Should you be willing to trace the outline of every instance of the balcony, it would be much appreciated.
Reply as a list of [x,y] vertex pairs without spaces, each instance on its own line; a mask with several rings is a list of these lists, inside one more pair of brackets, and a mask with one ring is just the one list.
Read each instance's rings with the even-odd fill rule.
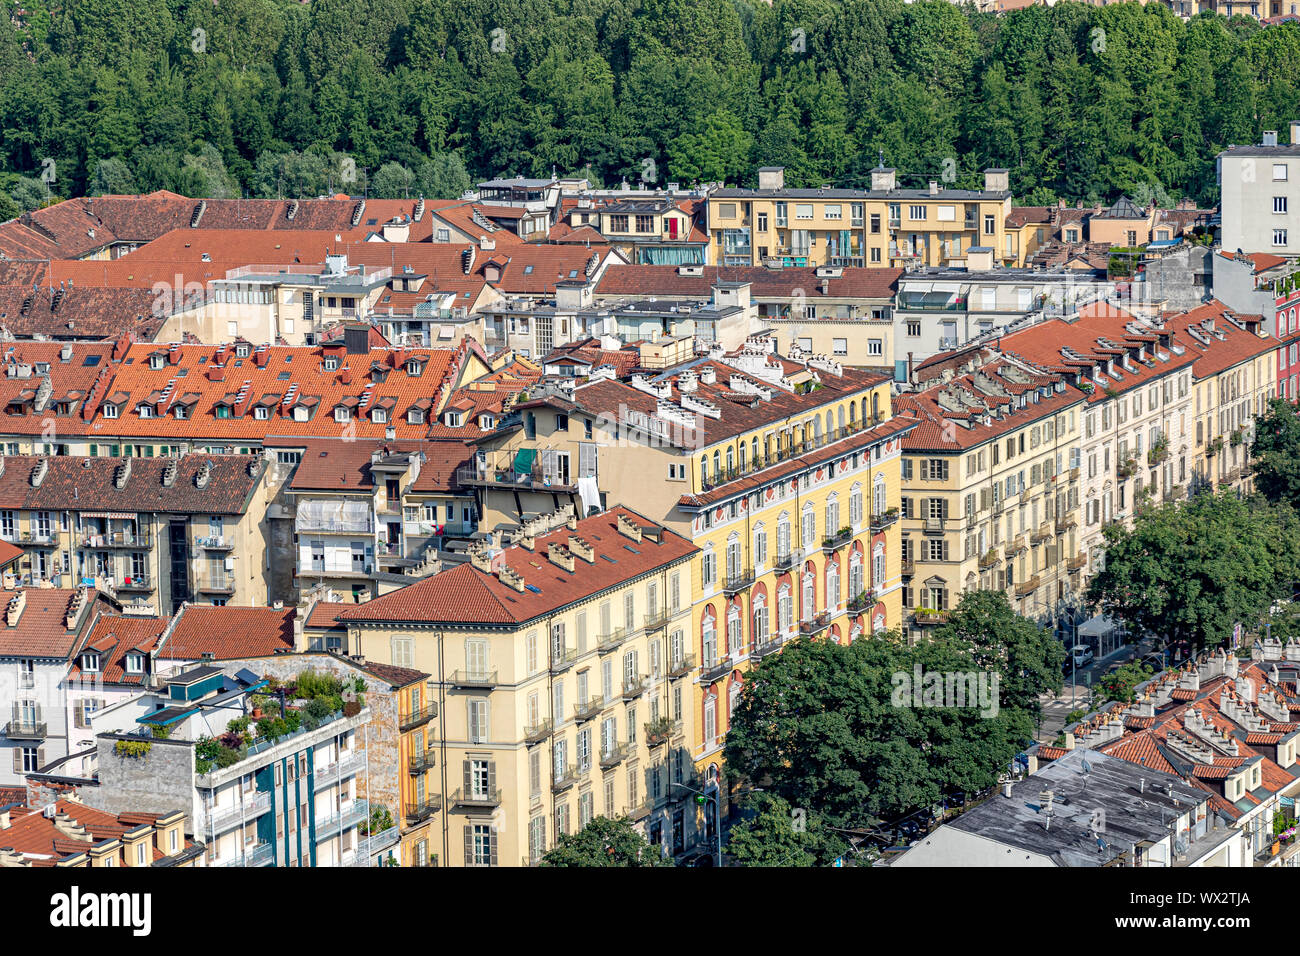
[[803,559],[803,552],[797,548],[783,554],[778,554],[774,561],[774,569],[779,572],[788,571]]
[[80,534],[77,540],[78,547],[85,549],[96,550],[135,548],[145,550],[151,549],[154,544],[151,530],[145,529],[136,532],[122,531],[96,533],[92,532]]
[[650,681],[648,676],[644,675],[635,676],[629,680],[625,680],[622,693],[622,699],[627,700],[634,699],[642,695],[648,688]]
[[539,468],[533,468],[525,472],[516,471],[512,469],[478,469],[470,467],[457,469],[457,482],[464,487],[480,487],[504,489],[525,489],[552,492],[563,492],[576,491],[577,485],[564,480],[564,476],[556,474],[547,475]]
[[554,731],[554,721],[549,717],[537,723],[524,726],[524,741],[526,745],[534,745],[550,737]]
[[994,548],[988,551],[978,559],[978,565],[981,570],[986,570],[996,566],[1000,559],[998,549]]
[[914,576],[915,568],[914,558],[902,558],[900,565],[900,570],[902,575],[906,577]]
[[1031,594],[1040,586],[1041,582],[1039,575],[1034,576],[1014,586],[1015,593],[1018,598],[1021,598]]
[[799,628],[801,635],[810,636],[820,633],[826,630],[830,625],[830,613],[826,610],[806,620],[799,621]]
[[671,664],[667,675],[671,679],[677,679],[687,675],[696,667],[696,659],[694,654],[688,654],[684,656],[676,659]]
[[550,666],[550,672],[553,674],[561,673],[569,669],[577,659],[578,655],[576,647],[565,647],[563,648],[552,648],[553,657]]
[[1088,560],[1086,553],[1081,552],[1067,560],[1067,571],[1070,573],[1075,573],[1081,570],[1087,566]]
[[648,799],[638,806],[629,810],[626,815],[630,823],[635,823],[639,822],[650,816],[654,810],[654,802]]
[[142,575],[132,575],[124,578],[121,582],[115,583],[115,591],[141,592],[146,593],[154,591],[156,587],[154,583],[147,578],[149,577]]
[[1017,535],[1007,546],[1007,555],[1009,556],[1018,554],[1027,551],[1027,545],[1024,535]]
[[897,508],[891,508],[880,514],[872,514],[870,521],[870,530],[872,534],[879,534],[898,521],[899,513]]
[[317,818],[315,828],[315,840],[319,841],[330,838],[340,832],[356,825],[369,817],[369,803],[365,800],[358,799],[338,812],[330,814],[322,818]]
[[723,583],[723,591],[725,595],[731,596],[752,585],[756,579],[755,570],[750,568],[737,569],[729,573]]
[[242,853],[237,853],[214,862],[210,865],[217,867],[253,867],[266,866],[274,862],[274,846],[269,843],[259,843]]
[[199,582],[196,589],[201,593],[224,595],[233,595],[236,589],[236,582],[234,573],[228,573],[223,575],[209,575],[206,579]]
[[847,603],[847,609],[849,613],[859,613],[873,607],[876,602],[875,596],[873,590],[866,590],[849,599]]
[[734,667],[729,655],[724,655],[710,662],[706,661],[701,667],[699,678],[701,683],[708,684],[719,680],[729,674]]
[[604,699],[603,695],[593,695],[584,702],[575,703],[574,711],[575,719],[579,722],[584,722],[598,715],[604,707]]
[[1055,534],[1054,530],[1050,524],[1045,522],[1032,532],[1030,536],[1031,543],[1036,545],[1051,540]]
[[948,612],[933,609],[923,608],[919,608],[914,611],[913,615],[915,623],[922,625],[938,625],[946,622],[948,618]]
[[927,517],[922,520],[924,520],[923,531],[927,534],[938,534],[944,532],[945,520],[940,517]]
[[680,720],[676,720],[666,717],[662,717],[657,720],[645,725],[646,743],[651,748],[657,747],[665,743],[673,736],[682,733],[682,724]]
[[213,551],[230,551],[234,549],[235,544],[233,538],[222,535],[210,535],[208,536],[196,536],[194,540],[195,547],[202,550]]
[[15,704],[12,720],[6,725],[5,731],[6,737],[12,740],[28,740],[37,741],[45,739],[48,735],[48,724],[42,720],[42,714],[39,708],[33,713],[22,714]]
[[404,713],[399,718],[399,729],[404,732],[427,723],[438,716],[438,703],[431,702],[421,708]]
[[38,548],[58,548],[59,542],[51,531],[40,532],[29,532],[19,533],[15,539],[15,543]]
[[1074,513],[1070,513],[1065,516],[1057,519],[1055,523],[1055,528],[1056,534],[1063,534],[1073,528],[1077,527],[1077,518]]
[[424,751],[410,754],[408,758],[408,771],[410,775],[417,776],[435,767],[436,763],[436,751],[431,748]]
[[491,689],[496,687],[498,682],[498,672],[488,673],[470,670],[455,670],[450,677],[450,682],[453,687],[471,689]]
[[833,535],[828,536],[823,539],[822,546],[823,552],[830,553],[846,544],[852,540],[853,534],[851,527],[846,527],[839,530]]
[[666,626],[671,617],[672,613],[666,607],[651,612],[645,615],[643,619],[643,626],[646,631],[652,631]]
[[756,641],[752,648],[752,656],[760,660],[775,653],[780,650],[786,639],[784,635],[778,633],[770,636],[765,640]]
[[208,810],[208,823],[205,829],[208,833],[218,833],[235,825],[252,820],[270,810],[272,806],[272,795],[270,791],[247,791],[242,793],[242,802],[235,805]]
[[606,653],[614,650],[626,641],[630,635],[626,628],[618,627],[611,631],[600,636],[597,643],[597,650],[602,653]]
[[442,809],[441,795],[427,795],[423,801],[406,803],[404,810],[405,819],[408,826],[413,826],[423,822],[431,817]]
[[607,749],[601,751],[599,758],[599,762],[601,767],[606,769],[614,767],[621,763],[627,757],[629,750],[629,745],[626,743],[615,743]]
[[499,788],[490,790],[471,788],[467,790],[459,788],[453,795],[451,801],[452,807],[470,810],[489,810],[494,809],[500,805],[502,792]]
[[572,788],[577,782],[579,775],[575,764],[570,763],[554,773],[552,784],[552,788],[553,792],[560,792]]
[[[367,861],[369,857],[393,846],[400,842],[400,828],[395,825],[382,831],[364,836],[365,842],[365,854],[361,858]],[[412,805],[407,810],[408,814],[416,806]]]
[[333,762],[315,767],[313,777],[314,789],[318,790],[324,787],[347,779],[364,769],[366,765],[366,753],[362,750],[355,750],[344,754],[342,758]]

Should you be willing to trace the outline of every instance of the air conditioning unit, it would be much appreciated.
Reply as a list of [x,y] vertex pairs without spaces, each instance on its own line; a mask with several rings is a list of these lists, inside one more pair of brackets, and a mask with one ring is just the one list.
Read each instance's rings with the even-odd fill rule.
[[234,570],[235,566],[235,558],[232,556],[224,558],[224,566],[225,570],[229,571]]

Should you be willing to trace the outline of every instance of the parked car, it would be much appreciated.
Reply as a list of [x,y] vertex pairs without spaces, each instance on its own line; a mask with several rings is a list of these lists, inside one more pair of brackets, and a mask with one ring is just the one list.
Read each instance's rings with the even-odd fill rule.
[[1074,646],[1067,654],[1064,668],[1067,673],[1075,669],[1081,669],[1092,663],[1094,656],[1092,649],[1086,645],[1079,644]]

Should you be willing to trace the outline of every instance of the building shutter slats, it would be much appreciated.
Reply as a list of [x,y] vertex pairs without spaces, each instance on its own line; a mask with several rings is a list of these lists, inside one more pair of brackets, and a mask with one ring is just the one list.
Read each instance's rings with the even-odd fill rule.
[[464,829],[464,862],[466,866],[471,866],[474,864],[473,841],[472,826],[465,825]]

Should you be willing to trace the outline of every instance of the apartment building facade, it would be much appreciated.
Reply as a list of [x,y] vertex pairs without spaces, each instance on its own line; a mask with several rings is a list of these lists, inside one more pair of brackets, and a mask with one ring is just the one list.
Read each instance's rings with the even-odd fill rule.
[[1279,144],[1277,131],[1265,131],[1261,145],[1232,146],[1218,154],[1216,161],[1217,178],[1221,193],[1221,217],[1220,240],[1225,251],[1251,253],[1269,253],[1286,256],[1300,254],[1300,119],[1290,122],[1290,144]]
[[476,547],[470,560],[398,591],[338,613],[354,645],[368,658],[429,671],[439,710],[442,857],[450,866],[534,865],[562,833],[576,832],[596,815],[631,816],[668,855],[688,853],[698,843],[701,824],[683,786],[693,779],[688,747],[695,720],[687,685],[693,666],[686,647],[692,601],[690,561],[696,550],[687,539],[622,507],[579,520],[563,512],[526,522],[508,548]]
[[708,229],[719,265],[759,265],[771,260],[795,267],[826,265],[896,267],[911,265],[946,265],[962,261],[972,247],[991,247],[999,260],[1015,251],[1008,246],[1004,223],[1012,203],[1007,170],[986,169],[984,190],[957,190],[930,181],[928,189],[900,189],[895,170],[879,167],[872,170],[871,189],[786,189],[783,168],[771,167],[760,171],[758,189],[723,188],[712,191],[707,202]]
[[898,397],[899,418],[917,423],[903,441],[901,550],[905,633],[911,638],[944,621],[963,593],[978,590],[1003,590],[1021,615],[1039,620],[1054,620],[1057,606],[1079,593],[1081,567],[1078,511],[1082,488],[1079,464],[1081,419],[1087,396],[1061,377],[1028,362],[978,352],[921,370],[920,390]]

